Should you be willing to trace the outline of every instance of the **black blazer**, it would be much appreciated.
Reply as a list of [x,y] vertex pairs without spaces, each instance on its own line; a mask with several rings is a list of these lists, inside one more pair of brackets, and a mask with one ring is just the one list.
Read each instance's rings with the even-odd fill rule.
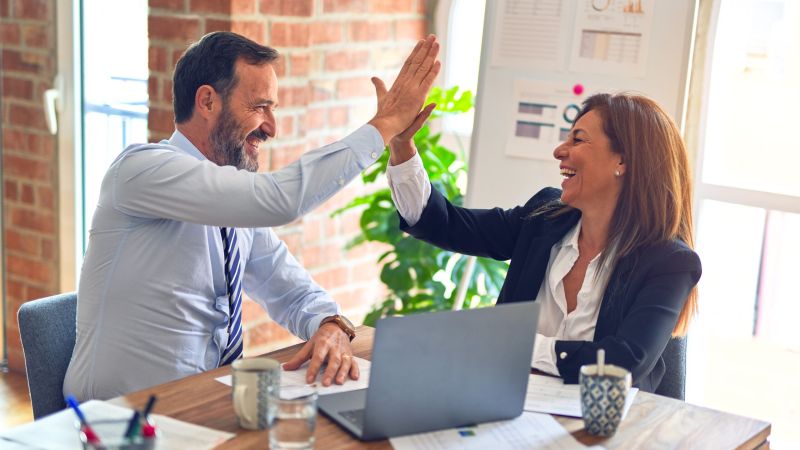
[[[558,369],[566,383],[577,383],[580,366],[595,363],[597,348],[605,349],[607,362],[632,371],[634,386],[653,393],[660,383],[665,371],[662,355],[690,291],[701,277],[701,265],[698,255],[679,239],[640,249],[618,260],[610,276],[601,304],[593,341],[556,341],[555,348]],[[525,205],[511,209],[468,209],[454,206],[434,188],[418,223],[411,227],[401,218],[401,229],[417,238],[451,251],[501,260],[511,260],[507,276],[498,298],[498,303],[522,301],[535,299],[545,275],[552,247],[579,221],[580,212],[575,210],[555,218],[547,218],[545,214],[530,217],[532,212],[542,205],[560,198],[561,191],[554,188],[545,188],[532,197]]]

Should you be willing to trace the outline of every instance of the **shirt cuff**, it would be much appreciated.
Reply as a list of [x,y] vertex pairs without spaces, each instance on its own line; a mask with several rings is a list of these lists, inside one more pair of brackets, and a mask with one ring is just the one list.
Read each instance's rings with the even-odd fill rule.
[[418,151],[413,157],[402,163],[395,165],[388,164],[386,170],[386,174],[389,179],[397,183],[403,183],[414,177],[420,171],[424,171],[424,167]]
[[556,363],[555,346],[556,339],[552,337],[547,337],[537,333],[536,335],[531,364],[532,368],[536,369],[549,374],[560,376]]
[[385,148],[382,137],[376,128],[369,124],[365,124],[344,138],[340,141],[353,150],[358,164],[362,170],[370,166],[380,158]]

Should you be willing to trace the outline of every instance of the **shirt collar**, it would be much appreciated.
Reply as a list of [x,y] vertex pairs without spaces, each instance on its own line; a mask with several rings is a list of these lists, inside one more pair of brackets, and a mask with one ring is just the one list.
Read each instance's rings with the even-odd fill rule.
[[564,236],[557,244],[560,247],[569,247],[578,250],[578,240],[580,229],[581,229],[582,219],[579,218],[577,222]]
[[189,155],[194,157],[199,160],[207,160],[206,156],[184,135],[176,129],[170,138],[161,142],[163,144],[171,145],[180,149]]

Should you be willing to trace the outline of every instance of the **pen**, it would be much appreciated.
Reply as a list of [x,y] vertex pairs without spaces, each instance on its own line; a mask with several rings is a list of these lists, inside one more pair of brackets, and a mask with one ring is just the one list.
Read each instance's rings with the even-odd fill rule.
[[146,422],[148,419],[149,414],[151,411],[153,407],[156,400],[156,396],[152,394],[149,398],[147,403],[143,411],[143,417]]
[[140,414],[138,410],[134,410],[134,414],[130,420],[127,428],[125,432],[123,437],[127,439],[133,438],[138,432],[139,424],[139,420]]
[[95,446],[100,446],[101,443],[98,437],[90,426],[83,413],[80,409],[77,399],[73,395],[68,395],[66,399],[67,404],[74,410],[80,421],[82,426],[81,428],[88,442],[89,443]]

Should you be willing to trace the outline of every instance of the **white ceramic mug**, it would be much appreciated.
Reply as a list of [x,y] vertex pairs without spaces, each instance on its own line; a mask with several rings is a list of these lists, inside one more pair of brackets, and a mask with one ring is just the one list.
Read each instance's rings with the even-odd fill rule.
[[250,358],[236,360],[232,365],[232,398],[235,412],[242,428],[254,430],[259,429],[266,429],[268,425],[268,409],[269,395],[272,390],[277,391],[280,387],[280,377],[281,367],[278,361],[268,358]]

